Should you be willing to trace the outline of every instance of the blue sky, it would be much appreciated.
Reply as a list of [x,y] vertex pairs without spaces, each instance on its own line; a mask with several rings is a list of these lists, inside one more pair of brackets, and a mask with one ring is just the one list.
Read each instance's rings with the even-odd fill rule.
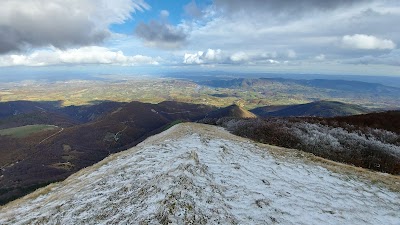
[[176,25],[180,23],[185,14],[183,5],[184,6],[191,2],[190,0],[180,0],[168,1],[153,0],[149,1],[145,1],[152,7],[145,11],[139,11],[134,14],[131,19],[126,20],[123,24],[112,24],[109,29],[113,32],[127,34],[133,34],[135,25],[140,22],[144,22],[148,23],[151,20],[158,19],[162,10],[167,10],[169,13],[168,21],[172,24]]
[[0,3],[0,75],[5,75],[10,71],[43,70],[51,72],[69,68],[66,72],[79,70],[93,71],[93,67],[100,66],[111,73],[130,70],[142,73],[180,71],[216,71],[299,73],[380,75],[400,76],[400,34],[397,23],[400,19],[400,2],[393,0],[335,0],[329,1],[307,0],[250,0],[246,1],[234,0],[188,0],[166,1],[144,0],[55,0],[50,2],[43,0],[15,0]]

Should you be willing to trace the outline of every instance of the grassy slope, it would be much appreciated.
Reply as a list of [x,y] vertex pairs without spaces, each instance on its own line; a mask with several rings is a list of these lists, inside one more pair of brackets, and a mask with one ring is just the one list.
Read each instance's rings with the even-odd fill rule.
[[[254,113],[260,116],[281,116],[285,117],[294,116],[309,116],[326,117],[345,116],[361,114],[370,112],[369,110],[363,107],[357,105],[344,103],[335,101],[318,101],[304,104],[287,106],[281,108],[274,106],[269,106],[257,108],[250,110]],[[279,110],[272,110],[277,108]]]
[[257,116],[251,112],[237,105],[232,105],[227,107],[218,109],[214,111],[213,111],[207,115],[207,118],[218,118],[227,117],[246,118],[256,118]]
[[[9,199],[9,195],[18,196],[26,193],[19,191],[34,185],[38,185],[49,181],[60,180],[83,167],[92,165],[112,153],[124,150],[137,144],[145,138],[161,131],[172,122],[185,121],[195,121],[202,118],[215,108],[209,106],[172,102],[164,102],[157,104],[151,104],[138,102],[124,103],[112,111],[107,107],[94,106],[90,110],[86,107],[78,108],[71,108],[67,115],[86,121],[94,115],[95,119],[75,126],[62,127],[59,133],[53,131],[34,133],[26,137],[17,139],[10,136],[0,136],[0,141],[2,145],[0,149],[0,166],[5,166],[5,170],[0,172],[0,176],[4,175],[0,182],[0,202]],[[10,190],[15,190],[12,194]]]
[[78,224],[88,222],[114,224],[146,223],[155,224],[184,224],[188,223],[201,224],[211,223],[232,224],[350,224],[397,224],[398,201],[400,197],[398,192],[390,191],[385,187],[398,186],[399,178],[324,160],[307,153],[255,143],[228,133],[218,128],[196,124],[181,124],[159,135],[151,137],[137,147],[109,157],[95,165],[84,169],[71,176],[65,181],[47,186],[27,196],[0,208],[0,223],[9,224],[44,223]]
[[40,124],[36,125],[29,125],[11,128],[5,129],[0,130],[0,135],[5,136],[11,136],[16,138],[20,138],[29,136],[30,135],[38,132],[52,130],[57,128],[57,126],[51,125],[47,125]]

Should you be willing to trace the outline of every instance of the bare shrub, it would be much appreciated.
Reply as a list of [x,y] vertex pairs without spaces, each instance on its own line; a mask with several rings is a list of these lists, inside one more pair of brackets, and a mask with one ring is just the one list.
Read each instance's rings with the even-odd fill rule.
[[320,121],[295,118],[286,119],[280,118],[254,119],[222,118],[215,121],[216,125],[222,126],[232,133],[264,143],[290,148],[294,148],[315,154],[322,157],[336,161],[342,162],[370,169],[395,174],[400,174],[400,135],[390,131],[374,128],[356,126],[342,122],[337,122],[332,126],[327,125]]

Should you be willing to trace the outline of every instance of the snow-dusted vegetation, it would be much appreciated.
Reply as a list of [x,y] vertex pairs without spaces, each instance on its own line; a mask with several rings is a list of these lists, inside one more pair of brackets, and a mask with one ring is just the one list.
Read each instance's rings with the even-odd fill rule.
[[338,126],[329,126],[314,121],[306,122],[308,120],[275,118],[267,119],[244,119],[224,118],[215,122],[235,134],[246,137],[265,143],[277,145],[290,148],[294,148],[313,153],[313,154],[330,159],[384,172],[396,174],[400,174],[400,135],[390,131],[366,127],[360,128],[347,124],[342,127]]
[[[136,147],[109,157],[97,164],[81,171],[64,181],[39,190],[0,209],[0,224],[283,224],[287,225],[302,224],[383,224],[387,225],[398,224],[400,193],[389,189],[378,182],[370,182],[350,173],[355,171],[342,165],[336,165],[337,171],[328,169],[327,165],[312,160],[312,156],[306,157],[303,152],[258,144],[230,134],[218,127],[195,124],[179,124],[169,130],[148,139]],[[364,171],[378,179],[400,181],[397,177],[374,172]]]

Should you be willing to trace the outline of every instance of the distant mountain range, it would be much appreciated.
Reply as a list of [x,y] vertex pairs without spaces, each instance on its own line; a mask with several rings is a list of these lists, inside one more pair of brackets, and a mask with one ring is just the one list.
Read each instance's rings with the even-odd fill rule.
[[272,83],[279,83],[294,84],[311,87],[318,88],[343,91],[358,92],[362,93],[365,92],[369,92],[385,94],[394,94],[399,92],[400,88],[388,86],[376,83],[372,83],[359,81],[339,80],[317,79],[307,80],[297,79],[275,78],[237,78],[235,79],[223,79],[200,81],[198,82],[199,84],[214,87],[223,87],[225,88],[240,87],[244,88],[249,87],[253,87],[257,86],[268,85]]
[[319,101],[322,99],[343,99],[354,104],[360,104],[364,102],[364,106],[369,107],[379,105],[386,107],[388,109],[392,109],[399,104],[399,98],[400,88],[388,86],[376,83],[371,83],[359,81],[335,80],[320,79],[308,80],[302,80],[279,78],[239,78],[235,79],[219,79],[198,81],[197,84],[217,89],[222,88],[232,89],[234,93],[249,93],[258,94],[261,96],[272,96],[276,99],[282,99],[287,102],[291,97],[295,103],[297,99],[312,101]]
[[387,86],[400,88],[400,77],[392,76],[380,76],[346,75],[334,75],[312,74],[299,74],[265,73],[236,73],[220,71],[208,71],[206,72],[201,72],[181,73],[177,72],[168,74],[167,77],[177,78],[184,79],[190,79],[197,82],[202,81],[214,80],[217,78],[226,80],[230,79],[245,78],[255,79],[262,78],[272,79],[281,78],[289,80],[337,80],[352,81],[356,81],[381,84]]

